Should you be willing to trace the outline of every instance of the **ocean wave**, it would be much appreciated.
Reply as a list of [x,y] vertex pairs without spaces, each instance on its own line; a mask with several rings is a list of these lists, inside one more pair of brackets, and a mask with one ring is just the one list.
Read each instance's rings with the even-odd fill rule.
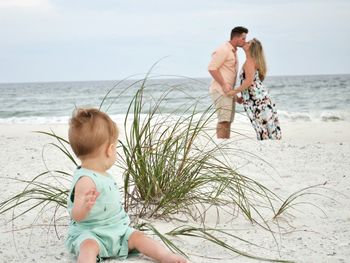
[[320,117],[322,121],[327,121],[325,122],[332,121],[342,121],[346,120],[346,116],[343,114],[341,114],[333,112],[323,112]]
[[[40,116],[29,116],[27,117],[16,117],[0,118],[0,124],[68,124],[70,116],[44,116],[46,117]],[[123,123],[125,119],[125,115],[123,114],[112,114],[111,117],[114,121],[120,124],[122,124]]]
[[305,122],[320,121],[326,122],[333,121],[350,121],[350,112],[338,111],[333,111],[311,112],[296,112],[278,111],[278,115],[279,115],[281,119],[289,120],[294,121],[307,121]]
[[0,124],[63,124],[68,123],[69,119],[69,116],[53,117],[30,116],[29,116],[27,117],[16,117],[0,118]]
[[298,112],[294,113],[283,111],[278,111],[278,114],[281,119],[285,119],[297,121],[297,120],[304,121],[311,121],[312,119],[310,115],[311,114],[305,113],[300,113]]

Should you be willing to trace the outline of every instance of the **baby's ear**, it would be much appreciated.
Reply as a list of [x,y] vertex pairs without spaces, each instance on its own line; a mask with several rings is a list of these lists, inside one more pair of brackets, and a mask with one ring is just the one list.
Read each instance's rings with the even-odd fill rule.
[[115,144],[110,144],[107,149],[107,156],[109,157],[113,155],[115,148],[116,147]]

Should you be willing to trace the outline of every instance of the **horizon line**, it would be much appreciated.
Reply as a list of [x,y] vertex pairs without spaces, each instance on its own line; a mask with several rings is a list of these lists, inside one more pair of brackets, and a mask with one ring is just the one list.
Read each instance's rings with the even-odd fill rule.
[[[0,85],[9,84],[20,84],[41,83],[50,83],[71,82],[89,82],[108,81],[112,81],[133,80],[140,80],[145,78],[132,78],[131,76],[136,76],[134,75],[130,75],[130,77],[126,77],[121,79],[109,79],[101,80],[103,79],[97,80],[98,79],[82,80],[50,80],[28,81],[17,81],[12,82],[4,81],[5,82],[0,81]],[[302,77],[311,76],[309,77],[316,76],[333,76],[350,75],[350,73],[328,73],[324,74],[322,73],[319,73],[315,74],[298,74],[276,75],[268,75],[267,78],[272,77]],[[162,75],[164,74],[160,75],[155,79],[182,79],[180,78],[187,79],[185,78],[192,79],[211,79],[211,77],[210,76],[202,77],[204,76],[198,77],[199,76],[193,77],[192,77],[181,75]],[[144,74],[136,74],[139,75],[146,75],[146,73]],[[152,78],[152,75],[148,76],[148,77]]]

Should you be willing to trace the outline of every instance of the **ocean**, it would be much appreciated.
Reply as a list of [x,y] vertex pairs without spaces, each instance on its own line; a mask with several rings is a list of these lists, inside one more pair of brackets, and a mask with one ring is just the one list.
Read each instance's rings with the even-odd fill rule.
[[[14,83],[0,83],[0,123],[67,123],[69,117],[76,106],[99,107],[106,94],[110,91],[109,95],[104,102],[102,109],[108,109],[108,113],[119,119],[125,116],[129,105],[135,93],[140,86],[141,80],[125,80],[123,81],[96,81],[62,82]],[[276,104],[281,121],[304,121],[308,122],[317,121],[350,121],[350,75],[315,75],[311,76],[269,76],[264,82],[269,89],[271,95]],[[203,111],[212,103],[208,91],[210,82],[210,78],[200,78],[196,79],[186,78],[164,78],[160,79],[150,78],[146,83],[144,103],[155,102],[160,96],[165,96],[160,107],[160,113],[181,113],[196,104],[196,110]],[[237,111],[242,113],[239,118],[245,118],[244,109],[239,104]]]

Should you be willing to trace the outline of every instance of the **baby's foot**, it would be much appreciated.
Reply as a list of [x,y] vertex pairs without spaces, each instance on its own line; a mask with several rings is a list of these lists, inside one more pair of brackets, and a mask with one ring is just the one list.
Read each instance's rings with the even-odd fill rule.
[[185,263],[188,261],[185,258],[179,255],[171,253],[166,254],[163,258],[162,257],[161,263]]

